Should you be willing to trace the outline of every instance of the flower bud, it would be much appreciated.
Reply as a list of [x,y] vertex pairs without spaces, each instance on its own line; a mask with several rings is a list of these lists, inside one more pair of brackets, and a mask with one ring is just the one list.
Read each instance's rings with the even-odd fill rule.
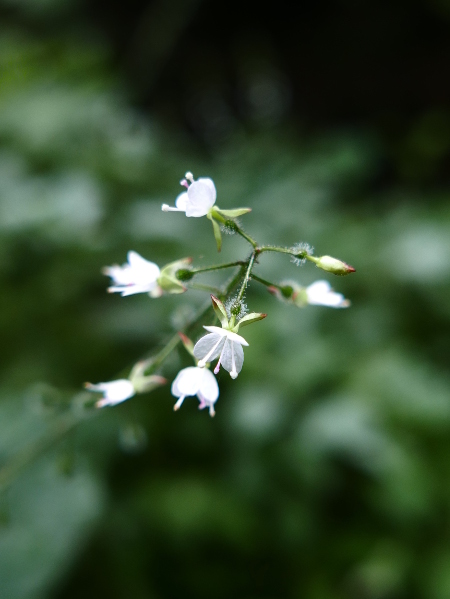
[[342,276],[355,272],[355,268],[349,265],[344,262],[334,258],[330,256],[323,256],[319,258],[315,258],[311,256],[309,259],[316,263],[316,266],[324,270],[333,274]]

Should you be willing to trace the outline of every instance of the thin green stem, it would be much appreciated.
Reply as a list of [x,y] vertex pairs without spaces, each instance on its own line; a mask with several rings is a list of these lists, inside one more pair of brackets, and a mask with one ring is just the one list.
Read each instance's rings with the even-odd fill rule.
[[190,272],[193,274],[197,274],[205,272],[214,271],[216,271],[222,269],[230,268],[236,266],[241,266],[246,264],[246,262],[242,261],[234,261],[236,262],[231,262],[207,267],[203,267],[191,269]]
[[298,254],[292,251],[292,248],[286,248],[278,246],[267,245],[265,246],[258,247],[259,253],[267,252],[269,251],[274,252],[283,253],[291,255],[298,256]]
[[254,264],[256,256],[256,251],[252,252],[252,253],[248,262],[248,266],[246,270],[245,276],[238,294],[237,299],[238,303],[242,299],[246,289]]
[[281,289],[281,286],[275,283],[270,282],[252,273],[251,278],[251,279],[259,282],[268,287],[274,287],[280,289]]
[[255,250],[258,246],[257,242],[253,238],[243,231],[243,229],[237,224],[235,220],[231,219],[227,219],[218,212],[214,210],[213,218],[217,221],[226,226],[227,222],[232,224],[232,229],[250,243]]
[[247,234],[236,224],[235,225],[235,231],[242,237],[251,244],[255,250],[258,246],[257,242],[251,237]]
[[188,285],[189,289],[194,289],[209,292],[207,293],[212,293],[217,296],[221,293],[221,290],[218,288],[210,285],[193,283],[189,283]]

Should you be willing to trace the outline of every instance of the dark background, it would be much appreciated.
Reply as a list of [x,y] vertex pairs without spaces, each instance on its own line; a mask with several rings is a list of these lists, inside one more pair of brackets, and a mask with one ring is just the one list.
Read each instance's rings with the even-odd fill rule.
[[[3,349],[0,394],[0,593],[2,599],[161,598],[449,599],[450,591],[450,404],[448,362],[449,277],[450,5],[446,0],[289,3],[138,2],[2,0],[0,7],[0,315]],[[161,202],[173,203],[186,170],[215,179],[219,207],[251,206],[241,224],[260,242],[287,245],[304,241],[357,267],[356,274],[342,279],[273,255],[262,258],[257,273],[273,281],[292,280],[304,285],[323,277],[353,302],[348,310],[283,305],[252,281],[245,300],[252,311],[268,312],[267,319],[248,328],[244,368],[235,382],[222,372],[216,418],[196,410],[193,398],[175,415],[169,386],[94,414],[83,408],[82,384],[126,377],[133,362],[160,348],[205,299],[201,291],[161,298],[108,296],[101,266],[124,262],[130,248],[161,265],[189,254],[197,265],[245,258],[249,250],[242,239],[226,235],[219,259],[208,220],[161,213]],[[169,381],[191,361],[181,349],[161,369]]]

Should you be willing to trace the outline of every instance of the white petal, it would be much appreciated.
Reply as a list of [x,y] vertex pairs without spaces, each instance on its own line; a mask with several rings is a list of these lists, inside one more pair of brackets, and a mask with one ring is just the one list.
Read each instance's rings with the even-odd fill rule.
[[217,195],[215,185],[212,179],[207,177],[203,178],[201,177],[196,181],[198,182],[208,186],[210,189],[213,199],[213,204],[216,200]]
[[216,378],[209,369],[203,367],[202,371],[202,375],[199,392],[204,399],[208,402],[213,403],[218,399],[219,394],[219,390]]
[[177,209],[186,212],[187,204],[189,200],[188,199],[188,195],[187,191],[185,191],[178,195],[177,199],[176,197],[175,205]]
[[205,179],[199,180],[191,184],[187,192],[188,196],[188,201],[186,209],[186,216],[193,216],[198,217],[206,215],[211,207],[214,205],[216,198],[216,193],[214,185],[211,180],[206,180],[210,182],[205,184]]
[[326,281],[317,281],[306,288],[308,303],[312,305],[321,305],[331,307],[348,307],[348,302],[342,294],[333,291],[330,284]]
[[160,270],[158,266],[154,263],[145,259],[137,253],[133,251],[128,251],[128,261],[135,274],[135,282],[138,282],[139,280],[154,281],[158,278],[160,274]]
[[227,340],[221,358],[221,364],[225,370],[228,370],[234,379],[241,370],[243,365],[244,359],[244,353],[241,344],[237,343]]
[[226,339],[225,337],[216,333],[211,333],[201,338],[196,344],[193,351],[195,357],[199,360],[207,358],[207,361],[210,361],[219,356]]
[[132,277],[131,270],[128,264],[126,264],[123,266],[114,265],[110,267],[105,267],[102,271],[104,275],[111,277],[112,281],[115,285],[128,285],[132,283]]
[[195,367],[189,367],[180,371],[172,384],[171,391],[175,397],[196,395],[200,387],[203,374],[202,369]]
[[129,379],[120,379],[118,380],[105,383],[100,383],[95,385],[87,384],[86,388],[92,391],[96,391],[103,392],[105,400],[108,400],[108,404],[113,405],[121,402],[131,397],[136,393],[133,385]]
[[243,337],[237,334],[230,331],[227,331],[227,337],[229,340],[234,342],[245,346],[249,346],[249,345]]
[[216,326],[208,326],[204,325],[203,328],[209,332],[217,334],[221,336],[227,336],[227,332],[226,330]]
[[111,287],[107,290],[110,292],[121,292],[121,296],[123,297],[135,294],[142,293],[146,293],[150,291],[155,285],[155,283],[150,283],[152,284],[144,285],[136,284],[118,288]]

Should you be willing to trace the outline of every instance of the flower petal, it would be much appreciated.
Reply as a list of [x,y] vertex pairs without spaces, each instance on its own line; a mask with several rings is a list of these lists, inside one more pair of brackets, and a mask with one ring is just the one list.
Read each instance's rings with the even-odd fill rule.
[[219,394],[219,390],[216,378],[209,369],[203,367],[202,371],[202,375],[200,383],[199,393],[207,402],[214,403],[218,398]]
[[224,342],[225,344],[226,337],[215,333],[211,333],[206,335],[199,340],[194,347],[194,356],[199,360],[205,359],[207,356],[207,361],[213,360],[215,358],[220,355]]
[[187,192],[189,198],[186,209],[186,216],[200,217],[206,215],[211,207],[214,205],[216,198],[216,191],[213,183],[211,179],[200,179],[191,184]]
[[94,384],[86,384],[86,388],[91,391],[103,392],[104,396],[104,400],[100,400],[103,405],[114,405],[132,397],[135,393],[134,387],[130,380],[126,379],[120,379],[118,380],[104,383]]
[[197,367],[187,367],[179,372],[172,384],[171,391],[175,397],[196,395],[200,387],[203,374],[201,369]]
[[176,199],[175,204],[176,208],[182,211],[186,212],[187,206],[189,200],[188,197],[188,193],[185,191],[178,195]]
[[342,294],[334,292],[328,282],[320,280],[312,284],[306,288],[306,292],[309,304],[314,305],[321,305],[331,307],[348,307],[349,303]]
[[221,356],[221,363],[222,367],[230,373],[233,378],[235,378],[241,370],[243,365],[244,359],[244,352],[241,344],[228,340],[227,341]]
[[154,281],[158,278],[160,274],[160,270],[158,266],[154,263],[145,259],[136,252],[132,251],[129,251],[127,256],[129,264],[133,271],[135,281],[141,281],[145,279],[149,281]]
[[203,328],[209,332],[217,334],[221,336],[227,336],[227,330],[220,328],[222,327],[212,326],[208,326],[204,325]]
[[249,346],[249,345],[245,339],[241,336],[236,333],[230,332],[232,331],[227,331],[227,338],[231,341],[245,346]]

